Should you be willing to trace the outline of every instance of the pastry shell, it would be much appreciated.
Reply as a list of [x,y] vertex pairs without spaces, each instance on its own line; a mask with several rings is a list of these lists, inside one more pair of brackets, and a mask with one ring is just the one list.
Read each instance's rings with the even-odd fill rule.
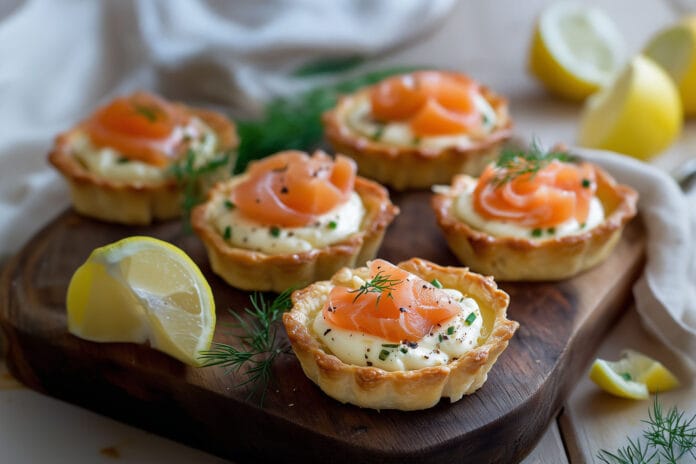
[[481,94],[489,103],[497,115],[499,122],[493,132],[465,147],[455,146],[437,149],[393,144],[377,141],[349,127],[347,120],[348,113],[360,99],[368,98],[369,89],[365,89],[353,94],[341,97],[334,108],[324,113],[322,118],[326,137],[336,151],[352,157],[357,162],[360,174],[376,180],[397,190],[428,188],[435,184],[449,183],[453,175],[459,173],[479,175],[488,163],[497,158],[503,144],[510,138],[512,131],[512,122],[508,114],[507,100],[484,86],[480,86]]
[[[48,157],[50,163],[59,170],[69,184],[73,206],[76,211],[83,215],[110,222],[138,225],[149,224],[153,221],[171,219],[181,216],[182,193],[177,181],[173,177],[154,183],[141,183],[112,180],[89,171],[71,152],[72,141],[82,129],[78,126],[57,136],[54,146]],[[186,108],[187,112],[199,118],[212,128],[218,138],[218,148],[223,151],[237,148],[238,142],[235,125],[223,115],[215,112],[201,109]],[[230,163],[220,168],[209,177],[220,179],[229,176],[234,159],[230,159]]]
[[213,271],[231,285],[244,290],[252,290],[281,292],[292,287],[300,287],[315,281],[328,278],[341,267],[361,265],[375,256],[380,246],[387,227],[399,212],[399,208],[391,203],[387,190],[378,184],[367,179],[356,177],[355,184],[355,192],[360,196],[366,211],[359,231],[336,243],[320,248],[304,252],[284,254],[270,254],[232,246],[225,241],[211,222],[211,217],[214,213],[212,199],[221,196],[228,196],[232,187],[230,182],[219,182],[209,192],[207,202],[196,207],[192,213],[191,222],[194,230],[205,245]]
[[586,231],[570,235],[540,239],[509,236],[493,236],[475,229],[455,216],[453,204],[457,196],[477,179],[464,175],[455,176],[448,192],[435,194],[431,201],[437,221],[445,236],[449,247],[461,262],[477,272],[494,276],[497,280],[518,281],[532,281],[559,280],[573,276],[602,262],[611,252],[617,243],[625,226],[636,214],[637,192],[628,186],[619,184],[605,171],[596,166],[597,194],[606,214],[603,222]]
[[[406,371],[386,371],[380,368],[346,364],[327,350],[313,333],[312,326],[314,319],[322,307],[333,284],[329,281],[317,282],[304,289],[294,292],[292,296],[293,306],[290,312],[284,314],[283,321],[294,351],[306,375],[328,395],[339,401],[367,408],[382,409],[417,410],[432,407],[443,398],[449,398],[451,402],[457,401],[467,394],[473,393],[483,385],[491,368],[508,344],[519,324],[506,318],[509,296],[498,288],[492,278],[469,272],[467,268],[443,267],[419,258],[413,258],[397,265],[427,280],[438,279],[444,287],[457,289],[476,300],[481,309],[486,335],[479,339],[479,345],[461,357],[445,365]],[[336,274],[331,281],[336,281],[340,274]]]

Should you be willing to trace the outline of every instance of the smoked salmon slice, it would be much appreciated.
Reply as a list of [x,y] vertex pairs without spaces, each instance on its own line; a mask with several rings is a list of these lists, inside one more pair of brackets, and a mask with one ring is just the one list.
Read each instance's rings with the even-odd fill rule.
[[117,98],[107,105],[98,109],[91,118],[83,123],[83,127],[93,144],[98,147],[107,147],[117,150],[123,157],[162,167],[170,163],[172,158],[178,155],[184,132],[176,129],[188,124],[189,115],[181,108],[155,95],[144,92],[137,92],[129,96]]
[[460,305],[445,292],[422,279],[382,259],[376,259],[370,263],[370,280],[358,290],[340,286],[333,287],[323,310],[323,317],[333,325],[344,329],[373,335],[394,342],[408,341],[416,342],[431,332],[434,326],[453,317],[461,311]]
[[459,74],[433,71],[422,71],[387,79],[373,87],[370,92],[370,98],[373,117],[380,122],[403,121],[409,122],[412,132],[417,136],[435,136],[461,134],[478,129],[482,124],[482,117],[475,104],[475,95],[480,92],[477,83],[468,77]]
[[317,217],[326,213],[348,200],[354,188],[357,168],[354,160],[338,154],[335,160],[322,151],[315,152],[311,157],[301,151],[286,151],[250,164],[245,180],[241,182],[233,189],[230,199],[244,216],[262,224],[289,227],[305,226],[316,221]]
[[594,169],[588,162],[578,164],[553,160],[536,172],[526,172],[502,182],[506,175],[504,169],[490,165],[484,170],[473,192],[473,203],[475,211],[485,218],[508,221],[527,227],[542,228],[556,226],[574,217],[580,224],[585,223],[589,214],[590,202],[596,191],[596,177]]

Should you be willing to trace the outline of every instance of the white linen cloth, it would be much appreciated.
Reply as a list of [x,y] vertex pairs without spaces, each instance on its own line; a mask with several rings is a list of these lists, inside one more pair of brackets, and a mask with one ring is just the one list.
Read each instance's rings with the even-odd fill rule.
[[[243,111],[251,111],[260,100],[271,95],[292,92],[304,84],[288,76],[291,71],[304,62],[320,56],[358,53],[375,56],[429,31],[447,14],[454,0],[388,0],[372,1],[338,0],[200,1],[132,0],[38,0],[22,3],[0,18],[0,256],[11,254],[69,203],[67,190],[58,175],[44,161],[55,134],[74,124],[100,103],[116,94],[142,88],[163,92],[167,97],[214,104]],[[641,195],[640,210],[648,232],[648,258],[645,272],[634,288],[637,307],[646,327],[693,366],[696,355],[696,194],[689,200],[666,174],[636,160],[604,152],[578,150],[583,156],[606,167],[620,181],[632,185]]]

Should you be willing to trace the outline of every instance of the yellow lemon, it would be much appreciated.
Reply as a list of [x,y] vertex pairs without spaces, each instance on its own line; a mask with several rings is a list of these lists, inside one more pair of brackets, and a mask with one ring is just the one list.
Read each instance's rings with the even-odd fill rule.
[[169,243],[149,237],[136,236],[127,238],[94,250],[84,264],[77,269],[70,282],[67,295],[68,329],[72,334],[91,341],[149,343],[155,348],[191,365],[200,365],[197,357],[199,352],[210,348],[216,320],[214,299],[209,285],[196,264],[180,249]]
[[633,350],[626,350],[619,361],[613,362],[600,359],[595,360],[590,370],[589,378],[604,390],[616,396],[633,399],[645,399],[649,396],[649,392],[660,392],[670,390],[679,386],[679,381],[663,364],[645,355]]
[[696,16],[691,16],[684,19],[679,23],[660,32],[650,40],[643,53],[651,58],[663,67],[676,82],[682,102],[685,115],[690,116],[696,116]]
[[622,65],[625,58],[625,47],[623,39],[613,21],[599,9],[572,2],[555,2],[542,12],[536,24],[529,52],[528,62],[531,73],[553,94],[576,101],[582,100],[609,82]]
[[672,80],[661,67],[648,58],[638,54],[628,65],[613,83],[586,101],[581,119],[578,141],[583,146],[616,151],[642,159],[648,159],[668,147],[679,135],[683,122],[681,103],[677,90]]

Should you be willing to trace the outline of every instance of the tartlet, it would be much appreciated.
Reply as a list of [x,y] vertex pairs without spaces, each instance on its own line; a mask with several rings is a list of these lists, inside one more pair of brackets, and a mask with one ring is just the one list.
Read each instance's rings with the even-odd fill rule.
[[[317,318],[325,317],[324,308],[328,306],[328,311],[339,311],[332,307],[331,295],[335,288],[344,286],[359,291],[359,283],[368,281],[370,274],[368,268],[343,269],[334,275],[330,281],[317,282],[292,294],[292,310],[284,315],[283,321],[294,351],[306,375],[328,395],[339,401],[367,408],[382,409],[417,410],[432,407],[445,397],[454,402],[480,388],[486,380],[489,371],[518,327],[518,323],[507,319],[506,312],[509,301],[508,295],[497,288],[492,278],[470,272],[465,268],[443,267],[419,258],[414,258],[397,265],[399,269],[415,275],[423,286],[424,292],[435,291],[430,281],[447,289],[453,289],[476,302],[481,318],[478,335],[473,345],[462,355],[448,359],[445,364],[406,370],[387,370],[370,365],[370,360],[360,364],[340,360],[341,353],[333,353],[325,341],[332,334],[328,330],[318,334],[313,327]],[[400,342],[383,344],[389,352],[386,356],[397,356],[391,352],[418,349],[418,340],[404,340]],[[453,326],[443,327],[444,333],[453,336]],[[361,337],[360,332],[353,331],[348,336]],[[442,342],[447,336],[437,335],[436,341]],[[385,292],[381,297],[387,302],[391,297]],[[434,337],[434,325],[429,336]],[[381,360],[384,351],[379,354]]]
[[373,86],[340,98],[336,106],[323,115],[325,134],[334,149],[355,159],[358,164],[360,174],[376,180],[397,190],[427,188],[436,183],[448,183],[453,175],[459,173],[478,175],[489,161],[496,159],[502,145],[511,135],[512,124],[506,99],[462,74],[436,71],[422,71],[386,79]]
[[74,209],[83,215],[106,221],[129,224],[148,224],[155,220],[171,219],[182,215],[182,187],[171,169],[174,164],[187,162],[187,156],[192,152],[195,167],[216,157],[217,167],[204,177],[209,187],[213,181],[228,177],[235,158],[234,150],[239,144],[234,124],[222,114],[167,101],[157,96],[141,91],[128,96],[117,98],[71,129],[57,136],[53,148],[48,157],[49,161],[63,176],[69,185]]
[[[310,157],[299,151],[284,151],[263,160],[251,163],[246,173],[216,184],[209,192],[207,201],[193,209],[191,222],[194,230],[205,245],[213,271],[234,287],[246,290],[266,290],[280,292],[292,287],[300,287],[317,280],[329,278],[340,267],[360,265],[375,256],[388,226],[399,211],[391,202],[387,190],[375,182],[356,176],[354,162],[337,154],[335,163],[325,153],[317,151]],[[277,219],[270,216],[272,208],[262,202],[257,209],[252,208],[245,214],[235,200],[235,194],[241,201],[240,186],[254,177],[257,169],[264,175],[277,175],[279,179],[288,168],[305,162],[318,163],[319,180],[328,184],[326,167],[340,162],[352,173],[352,180],[345,180],[347,200],[343,200],[324,214],[308,215],[309,221],[303,224],[302,213],[277,214]],[[288,187],[279,185],[268,201],[277,202],[284,208]],[[329,241],[320,245],[307,244],[314,234],[312,228],[325,235]],[[288,190],[293,192],[310,188],[309,180],[300,177]],[[348,217],[342,222],[338,222],[343,211],[348,207],[360,210],[361,217]],[[224,209],[233,210],[237,216],[229,222],[223,222]],[[319,197],[326,198],[325,193],[321,184],[317,186]],[[354,228],[341,231],[344,224],[352,222]],[[339,234],[337,240],[329,240],[332,233]],[[295,239],[299,244],[297,249],[293,249]],[[293,201],[306,202],[301,198]]]
[[[576,183],[583,194],[590,195],[586,219],[570,218],[560,224],[551,222],[544,225],[530,225],[530,213],[519,211],[521,220],[495,221],[498,230],[492,230],[491,220],[468,211],[466,219],[460,212],[463,205],[474,203],[477,192],[507,188],[503,185],[494,185],[507,175],[506,168],[492,166],[478,179],[465,175],[455,176],[450,187],[438,187],[430,203],[450,248],[461,262],[477,272],[491,275],[500,280],[521,281],[559,280],[573,276],[602,262],[611,252],[618,241],[626,224],[636,215],[637,192],[628,186],[619,184],[604,170],[587,162],[576,165],[574,161],[551,161],[550,167],[532,170],[519,178],[520,185],[514,188],[521,192],[527,190],[536,191],[529,183],[540,182],[545,170],[559,163],[566,166],[574,165],[588,173],[586,178],[580,177],[568,182]],[[528,234],[507,234],[503,228],[510,224],[517,228],[519,221],[527,221]],[[570,193],[572,189],[566,186],[558,189],[559,198]],[[540,207],[549,206],[544,199]],[[513,201],[524,201],[523,195]],[[475,203],[471,211],[476,211]],[[527,169],[521,164],[521,170]]]

